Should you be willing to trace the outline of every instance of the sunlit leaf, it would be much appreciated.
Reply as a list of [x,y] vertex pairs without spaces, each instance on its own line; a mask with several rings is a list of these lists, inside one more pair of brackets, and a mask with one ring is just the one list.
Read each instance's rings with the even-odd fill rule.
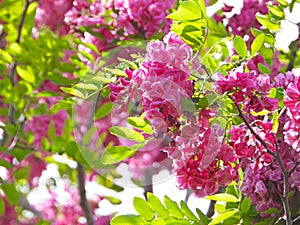
[[118,137],[123,138],[134,141],[139,142],[143,142],[144,140],[144,136],[140,133],[130,128],[117,126],[114,126],[109,129],[110,133]]

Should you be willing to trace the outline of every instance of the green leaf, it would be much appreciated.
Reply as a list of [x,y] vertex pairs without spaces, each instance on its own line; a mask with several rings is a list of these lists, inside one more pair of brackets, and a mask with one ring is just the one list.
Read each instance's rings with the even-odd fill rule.
[[5,204],[2,198],[0,196],[0,217],[4,214],[5,210]]
[[143,199],[138,197],[134,197],[133,204],[136,211],[144,218],[148,221],[152,221],[153,220],[155,215],[153,211],[150,207],[148,203]]
[[32,67],[28,66],[29,65],[25,66],[18,65],[17,64],[16,71],[18,74],[23,80],[33,84],[36,82],[36,78],[34,73]]
[[152,130],[151,126],[146,120],[141,117],[128,117],[127,121],[128,123],[129,124],[134,127],[137,128],[137,129],[142,131],[147,134],[152,134]]
[[78,144],[76,142],[72,141],[68,142],[68,143],[66,147],[66,150],[65,151],[68,156],[73,157],[74,157],[77,152],[79,151]]
[[251,115],[256,116],[263,116],[268,114],[271,112],[269,110],[263,109],[262,111],[258,112],[256,112],[252,110],[251,110],[250,114],[251,112]]
[[239,56],[244,57],[244,58],[247,57],[247,47],[245,42],[242,37],[241,37],[237,35],[236,35],[234,39],[234,47]]
[[95,113],[94,118],[96,120],[106,117],[108,115],[109,115],[113,108],[113,106],[112,102],[109,102],[102,104],[97,110]]
[[197,208],[196,211],[202,223],[205,223],[203,224],[208,225],[210,221],[210,220],[201,210]]
[[273,17],[279,20],[281,20],[285,18],[285,14],[282,9],[281,9],[277,6],[268,4],[267,6],[268,6],[269,11]]
[[265,39],[265,35],[263,34],[261,34],[256,37],[251,45],[251,56],[253,56],[258,52],[262,45]]
[[140,216],[134,215],[122,215],[120,216],[115,217],[111,220],[110,224],[113,225],[144,225],[144,222]]
[[205,197],[207,199],[216,201],[229,202],[237,202],[239,201],[238,198],[233,195],[225,193],[219,193],[217,194]]
[[3,183],[1,186],[1,188],[3,191],[7,199],[10,204],[15,205],[19,202],[19,194],[14,186],[14,185],[7,183]]
[[168,196],[165,196],[164,199],[165,204],[167,208],[171,215],[175,217],[180,219],[184,218],[184,215],[176,202],[171,200]]
[[108,165],[117,163],[134,155],[136,151],[136,150],[133,149],[126,146],[113,146],[105,149],[100,160],[104,165]]
[[273,133],[277,133],[279,126],[279,114],[280,113],[276,112],[273,114],[272,123],[273,123],[272,127],[272,131]]
[[177,10],[166,17],[167,18],[174,20],[180,20],[178,21],[187,20],[195,20],[203,18],[202,11],[200,7],[196,1],[191,0],[189,1],[180,1],[179,4],[180,4]]
[[288,2],[287,4],[286,0],[277,0],[277,1],[280,5],[281,6],[285,8],[288,6]]
[[137,70],[138,68],[138,67],[135,63],[123,58],[118,57],[117,59],[121,62],[128,66],[130,68],[134,70]]
[[94,84],[87,84],[83,83],[79,83],[75,85],[74,84],[74,88],[86,90],[97,91],[101,89],[101,88],[97,86]]
[[271,69],[266,66],[262,65],[264,64],[258,63],[258,68],[261,74],[266,73],[266,74],[270,74],[271,73]]
[[0,48],[0,53],[1,59],[2,59],[7,63],[12,63],[13,61],[13,59],[11,55],[7,52],[1,49]]
[[118,205],[122,203],[123,202],[119,199],[111,196],[103,196],[104,198],[108,200],[111,204]]
[[140,133],[130,128],[122,127],[118,126],[114,126],[109,129],[110,133],[118,137],[123,138],[137,142],[143,142],[144,140],[144,136]]
[[6,160],[0,159],[0,166],[7,168],[5,169],[10,169],[14,167],[8,162]]
[[216,225],[229,218],[235,215],[238,211],[234,210],[232,211],[230,211],[220,214],[212,220],[209,224],[210,225]]
[[73,95],[80,98],[84,99],[85,97],[84,93],[83,93],[80,91],[74,88],[63,87],[59,88],[66,93],[72,95]]
[[272,31],[279,31],[280,29],[280,24],[279,22],[271,21],[269,17],[264,16],[256,15],[256,17],[260,24],[261,24],[268,29]]
[[190,222],[185,220],[180,220],[170,219],[168,220],[167,220],[165,224],[168,225],[191,225],[191,223]]
[[148,203],[149,203],[151,208],[156,212],[158,216],[163,218],[165,219],[169,217],[169,213],[162,203],[161,202],[158,197],[153,194],[149,192],[147,194]]
[[199,222],[199,220],[189,208],[185,202],[181,200],[180,203],[180,204],[182,211],[187,218],[193,221],[198,222]]
[[259,53],[266,59],[272,59],[274,55],[273,51],[271,50],[273,49],[268,48],[263,45],[262,45],[260,49],[259,48]]
[[246,197],[242,200],[241,205],[241,212],[245,214],[247,214],[249,210],[251,205],[250,200],[250,199]]
[[127,73],[126,75],[125,71],[118,69],[104,68],[103,67],[103,71],[109,73],[109,74],[118,76],[127,77]]

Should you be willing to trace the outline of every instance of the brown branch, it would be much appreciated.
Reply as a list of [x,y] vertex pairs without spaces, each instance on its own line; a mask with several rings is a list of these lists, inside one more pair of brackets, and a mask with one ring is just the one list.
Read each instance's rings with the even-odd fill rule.
[[281,198],[286,216],[286,225],[292,225],[291,213],[289,205],[289,201],[288,197],[289,191],[289,184],[288,177],[289,179],[289,174],[286,170],[284,166],[280,156],[279,149],[276,139],[277,138],[273,135],[274,140],[276,149],[276,155],[278,156],[278,160],[277,161],[279,164],[281,171],[283,175],[284,181],[284,187],[283,194],[281,197]]
[[272,137],[275,139],[276,153],[275,153],[270,149],[265,141],[254,131],[252,127],[243,114],[243,113],[235,101],[234,102],[230,96],[228,97],[232,100],[236,107],[239,113],[240,118],[243,120],[247,127],[255,138],[261,143],[267,151],[267,152],[273,156],[275,160],[279,163],[280,169],[283,175],[284,181],[284,192],[282,196],[282,202],[286,216],[286,225],[292,225],[291,214],[289,206],[288,196],[289,190],[289,184],[288,179],[289,175],[284,166],[279,154],[279,149],[276,140],[274,136]]
[[80,204],[84,212],[84,214],[87,220],[87,225],[94,225],[93,215],[92,210],[87,200],[85,186],[85,170],[83,166],[79,163],[78,162],[77,169],[77,177],[79,186],[80,198]]

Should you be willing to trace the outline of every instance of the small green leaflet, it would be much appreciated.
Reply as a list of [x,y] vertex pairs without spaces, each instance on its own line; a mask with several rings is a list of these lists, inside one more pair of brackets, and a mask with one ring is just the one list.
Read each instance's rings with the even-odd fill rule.
[[263,43],[265,39],[265,35],[263,34],[261,34],[256,37],[251,45],[251,56],[254,56],[259,50],[263,44]]
[[152,221],[153,220],[155,215],[153,211],[150,207],[148,203],[144,199],[137,197],[135,197],[133,201],[133,204],[136,211],[144,218],[148,221]]
[[109,115],[113,107],[113,106],[112,102],[108,102],[103,104],[97,109],[97,110],[94,116],[95,120],[103,118],[108,115]]
[[176,202],[172,200],[167,196],[164,197],[164,202],[167,208],[171,215],[179,219],[185,218],[184,217],[184,215]]
[[268,16],[263,16],[257,15],[256,17],[260,24],[261,24],[268,29],[272,31],[279,31],[280,29],[280,23],[276,21],[277,22],[272,22]]
[[223,221],[235,215],[238,211],[237,210],[234,210],[230,211],[220,214],[212,220],[209,224],[210,225],[215,225],[219,224]]
[[2,189],[7,199],[10,204],[15,205],[19,202],[19,198],[20,198],[19,194],[14,186],[14,185],[7,183],[5,183],[1,185],[1,189]]
[[5,204],[2,198],[0,196],[0,217],[4,214],[5,210]]
[[250,208],[251,204],[250,199],[246,197],[242,200],[241,205],[241,207],[240,205],[242,213],[247,214]]
[[169,217],[169,213],[165,207],[161,202],[158,197],[153,194],[149,192],[147,194],[148,203],[149,203],[151,208],[156,212],[158,216],[164,219],[168,218]]
[[16,68],[16,70],[18,74],[23,80],[33,84],[36,82],[36,78],[32,68],[29,66],[22,66],[18,65]]
[[134,155],[136,151],[136,150],[126,146],[113,146],[105,149],[100,160],[104,165],[109,165],[117,163],[130,157]]
[[244,58],[247,57],[247,47],[245,42],[242,37],[241,37],[237,35],[234,39],[234,47],[239,56],[244,57]]
[[111,220],[110,224],[113,225],[144,225],[144,222],[140,216],[134,215],[122,215],[120,216],[115,217]]
[[130,140],[137,142],[143,142],[144,140],[144,136],[140,133],[130,128],[117,126],[114,126],[109,129],[110,133],[118,137]]
[[152,129],[150,124],[144,119],[140,117],[128,117],[127,121],[128,123],[129,124],[137,129],[142,131],[147,134],[152,134]]
[[216,201],[229,202],[238,202],[239,200],[238,198],[233,195],[225,193],[219,193],[217,194],[205,197],[207,199]]

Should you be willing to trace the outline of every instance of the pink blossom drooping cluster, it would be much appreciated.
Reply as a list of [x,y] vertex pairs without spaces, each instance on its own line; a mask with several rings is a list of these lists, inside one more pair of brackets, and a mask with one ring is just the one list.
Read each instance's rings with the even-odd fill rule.
[[[146,61],[142,63],[138,70],[125,69],[127,76],[126,78],[120,77],[116,84],[110,84],[111,91],[110,98],[121,110],[127,111],[129,103],[134,101],[142,106],[141,113],[145,113],[147,119],[160,126],[159,132],[166,131],[168,127],[173,127],[176,123],[183,112],[183,108],[180,100],[183,98],[187,99],[191,97],[193,90],[192,82],[188,80],[189,74],[172,64],[174,62],[162,62],[161,58],[156,60],[148,55],[150,55],[154,52],[165,51],[166,53],[169,46],[173,47],[174,44],[181,43],[180,47],[182,46],[187,47],[185,43],[178,37],[175,38],[173,32],[172,34],[173,38],[165,39],[165,43],[155,44],[149,43],[147,47],[147,53],[148,57]],[[179,68],[182,65],[178,64]],[[181,63],[184,65],[185,61]]]
[[[279,74],[272,79],[267,75],[254,72],[246,73],[235,71],[226,76],[220,75],[216,75],[215,89],[220,94],[227,93],[243,113],[245,121],[246,119],[253,130],[252,132],[246,124],[235,125],[229,130],[230,138],[228,142],[230,147],[241,162],[241,166],[245,172],[245,176],[242,187],[242,192],[251,199],[251,203],[256,205],[257,211],[262,212],[270,208],[274,208],[281,209],[280,196],[283,192],[283,178],[281,169],[278,160],[274,159],[271,152],[278,155],[286,171],[292,171],[289,180],[289,187],[298,195],[300,182],[299,177],[300,166],[298,164],[300,159],[299,150],[299,122],[300,88],[299,77],[290,72],[283,74]],[[279,125],[277,129],[274,129],[274,117],[268,113],[278,109],[278,100],[269,97],[271,89],[278,91],[283,94],[283,101],[285,106],[278,121]],[[266,110],[266,114],[258,115],[255,113]],[[273,215],[263,213],[261,216],[268,217]],[[266,144],[262,145],[261,139]]]
[[[161,57],[157,60],[151,56],[156,52],[164,52],[168,54],[168,48],[173,49],[175,45],[180,49],[179,53],[183,48],[187,48],[185,52],[191,51],[186,44],[173,33],[166,35],[164,42],[159,42],[149,43],[147,47],[147,57],[146,61],[142,62],[137,70],[125,69],[127,77],[120,77],[115,84],[111,83],[110,86],[111,90],[110,99],[117,107],[120,112],[124,111],[130,114],[145,113],[145,118],[151,122],[154,131],[154,135],[161,142],[151,143],[147,148],[147,146],[135,155],[143,161],[138,161],[134,159],[129,160],[130,166],[134,165],[139,165],[146,166],[146,164],[153,164],[153,160],[147,160],[152,155],[155,160],[161,160],[165,158],[165,153],[156,150],[165,145],[165,139],[169,139],[170,130],[175,132],[179,124],[179,118],[184,112],[180,99],[188,99],[192,96],[193,88],[192,81],[188,80],[189,74],[179,68],[186,66],[184,61],[176,66],[173,61],[163,61]],[[133,104],[136,109],[129,108]],[[134,112],[138,110],[140,112]]]
[[222,94],[226,93],[231,94],[232,100],[238,104],[244,104],[244,110],[249,113],[253,111],[258,112],[262,111],[263,109],[271,111],[278,107],[278,100],[275,98],[268,97],[270,91],[273,86],[270,76],[266,74],[258,74],[257,72],[253,71],[246,73],[241,70],[241,67],[227,74],[229,76],[225,76],[221,74],[217,74],[215,77],[216,81],[214,84],[215,89],[218,94]]
[[[278,162],[274,161],[269,165],[262,166],[254,171],[253,166],[249,159],[244,158],[242,164],[246,168],[244,168],[244,180],[242,186],[242,191],[245,195],[251,199],[251,203],[255,205],[258,212],[263,212],[271,208],[276,208],[280,211],[281,205],[281,201],[280,196],[282,196],[284,190],[283,177]],[[279,140],[276,140],[279,142],[278,146],[280,155],[283,165],[287,171],[291,171],[296,164],[300,160],[300,156],[298,152],[294,151],[285,143]],[[295,196],[299,195],[300,191],[300,165],[291,173],[289,180],[289,184],[290,190],[295,192]],[[274,216],[274,214],[266,214],[262,213],[261,216],[267,217]],[[291,198],[291,202],[297,201],[297,198]]]
[[182,126],[178,135],[172,139],[169,146],[164,148],[168,155],[173,161],[173,166],[174,166],[180,188],[184,189],[189,188],[195,191],[196,194],[201,197],[213,194],[218,191],[219,186],[224,186],[229,184],[233,181],[237,179],[237,171],[238,167],[235,164],[236,158],[229,146],[223,143],[224,135],[224,130],[217,125],[211,125],[209,121],[215,114],[214,109],[203,109],[199,111],[198,118],[194,118],[190,114],[188,123]]

